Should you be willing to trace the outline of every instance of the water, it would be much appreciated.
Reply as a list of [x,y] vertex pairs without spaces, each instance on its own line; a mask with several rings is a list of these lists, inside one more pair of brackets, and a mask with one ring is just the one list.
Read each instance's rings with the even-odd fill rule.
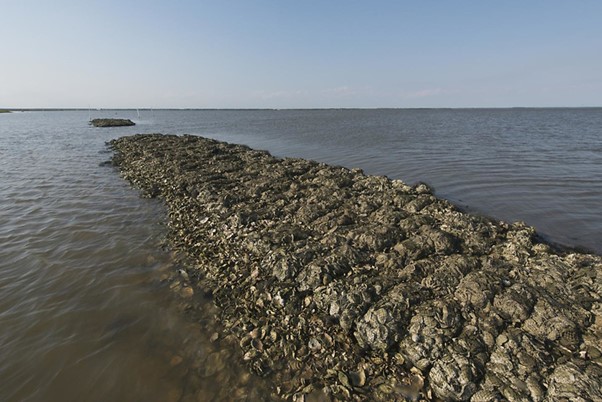
[[[174,268],[171,256],[161,246],[165,233],[165,212],[158,201],[142,199],[118,175],[112,167],[100,165],[110,157],[104,144],[108,139],[137,132],[126,128],[108,131],[87,126],[87,113],[46,112],[3,115],[0,128],[0,401],[176,401],[184,397],[208,401],[225,385],[215,381],[215,372],[202,371],[203,362],[216,350],[210,338],[215,328],[208,321],[186,319],[179,305],[159,280],[161,275]],[[228,361],[230,373],[241,374],[241,368]]]
[[[279,156],[296,156],[362,169],[367,173],[385,175],[412,183],[423,180],[434,187],[437,194],[467,209],[508,221],[524,220],[553,242],[602,251],[602,109],[403,110],[157,111],[115,111],[92,112],[92,117],[126,117],[138,122],[134,127],[98,129],[87,126],[88,111],[11,113],[0,115],[0,401],[126,401],[207,400],[221,390],[239,385],[218,381],[213,373],[199,373],[204,358],[216,351],[209,339],[214,331],[212,322],[187,319],[158,280],[165,270],[173,269],[171,256],[160,245],[165,233],[165,212],[158,201],[142,199],[109,167],[101,164],[109,158],[104,142],[122,135],[153,132],[197,134],[266,149]],[[226,369],[237,377],[241,369],[229,361]],[[175,355],[184,358],[182,363],[174,364]]]
[[447,199],[468,210],[510,222],[523,221],[533,226],[549,241],[602,253],[602,108],[568,109],[356,110],[204,111],[169,111],[143,112],[138,131],[197,134],[265,149],[278,156],[297,156],[349,167],[358,167],[369,173],[401,179],[410,184],[423,180],[434,188],[437,195]]

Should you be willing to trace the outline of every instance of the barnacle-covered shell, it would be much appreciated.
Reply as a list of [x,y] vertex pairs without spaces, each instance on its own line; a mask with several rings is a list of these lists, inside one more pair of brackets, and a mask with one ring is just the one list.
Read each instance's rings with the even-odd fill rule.
[[400,285],[393,288],[377,303],[366,312],[363,317],[357,320],[355,336],[361,346],[368,347],[375,349],[385,350],[399,339],[403,333],[406,322],[409,318],[410,310],[412,303],[412,291],[404,285]]
[[408,330],[408,335],[400,342],[400,348],[411,362],[417,367],[421,369],[427,369],[436,359],[440,358],[444,351],[447,344],[459,331],[463,322],[458,303],[453,300],[447,299],[443,299],[425,303],[416,309],[416,314],[411,318]]

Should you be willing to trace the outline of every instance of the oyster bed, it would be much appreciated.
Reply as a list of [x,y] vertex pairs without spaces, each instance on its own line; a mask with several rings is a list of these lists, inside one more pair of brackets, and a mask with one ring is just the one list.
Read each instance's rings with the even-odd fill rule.
[[236,337],[246,367],[273,385],[273,393],[265,399],[418,400],[602,400],[602,257],[594,255],[560,250],[541,242],[532,228],[521,223],[510,224],[464,213],[447,201],[435,197],[424,183],[411,187],[398,180],[365,175],[361,171],[293,158],[275,158],[267,152],[194,136],[149,134],[125,137],[109,142],[115,153],[113,160],[123,176],[149,197],[161,196],[168,208],[170,246],[187,255],[187,271],[174,274],[172,286],[182,292],[210,292],[225,336]]
[[90,120],[90,124],[96,127],[113,127],[128,126],[132,126],[136,124],[129,119],[102,118]]

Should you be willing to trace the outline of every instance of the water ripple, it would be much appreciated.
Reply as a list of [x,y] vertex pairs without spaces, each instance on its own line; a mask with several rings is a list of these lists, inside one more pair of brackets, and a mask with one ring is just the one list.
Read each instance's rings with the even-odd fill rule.
[[11,115],[9,120],[0,122],[0,178],[0,223],[0,356],[0,401],[129,401],[136,400],[163,401],[175,389],[182,388],[183,378],[171,375],[168,355],[180,352],[183,340],[190,334],[187,323],[168,301],[167,290],[154,285],[160,268],[170,264],[170,257],[160,246],[164,229],[160,224],[165,213],[159,202],[141,199],[109,166],[98,166],[108,158],[104,143],[118,132],[90,130],[83,114],[24,113]]

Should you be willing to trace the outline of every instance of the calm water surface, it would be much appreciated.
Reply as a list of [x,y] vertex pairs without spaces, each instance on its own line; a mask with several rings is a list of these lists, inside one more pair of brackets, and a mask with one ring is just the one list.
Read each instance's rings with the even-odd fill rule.
[[521,220],[533,226],[550,241],[582,247],[602,254],[602,108],[576,109],[350,110],[214,111],[168,111],[142,112],[138,131],[197,134],[266,149],[279,156],[297,156],[345,166],[362,168],[366,173],[382,175],[400,179],[410,184],[423,180],[435,188],[436,194],[472,211],[511,222]]
[[[174,263],[160,245],[166,229],[161,225],[165,212],[157,201],[142,199],[109,167],[101,164],[109,158],[104,142],[122,135],[151,132],[196,134],[269,150],[275,155],[303,157],[363,169],[367,173],[385,175],[412,183],[423,180],[434,187],[437,194],[471,210],[509,221],[524,220],[552,241],[602,251],[602,109],[410,110],[143,111],[92,111],[92,117],[126,117],[138,122],[134,127],[98,129],[87,126],[89,112],[35,112],[0,114],[0,401],[129,401],[208,400],[223,388],[237,385],[221,383],[213,370],[203,372],[203,359],[215,352],[209,340],[213,330],[209,324],[184,318],[157,278]],[[226,370],[236,374],[240,369],[228,361]]]
[[[87,125],[87,113],[36,112],[1,115],[0,132],[0,401],[152,401],[209,400],[221,394],[220,400],[230,400],[238,385],[236,378],[243,372],[209,340],[215,329],[207,322],[185,318],[181,307],[158,279],[168,270],[174,269],[171,257],[161,246],[166,229],[162,224],[165,212],[157,200],[142,199],[118,175],[112,167],[100,165],[110,157],[104,144],[109,139],[137,131],[125,129],[111,130],[94,129]],[[225,370],[235,378],[221,381]]]

